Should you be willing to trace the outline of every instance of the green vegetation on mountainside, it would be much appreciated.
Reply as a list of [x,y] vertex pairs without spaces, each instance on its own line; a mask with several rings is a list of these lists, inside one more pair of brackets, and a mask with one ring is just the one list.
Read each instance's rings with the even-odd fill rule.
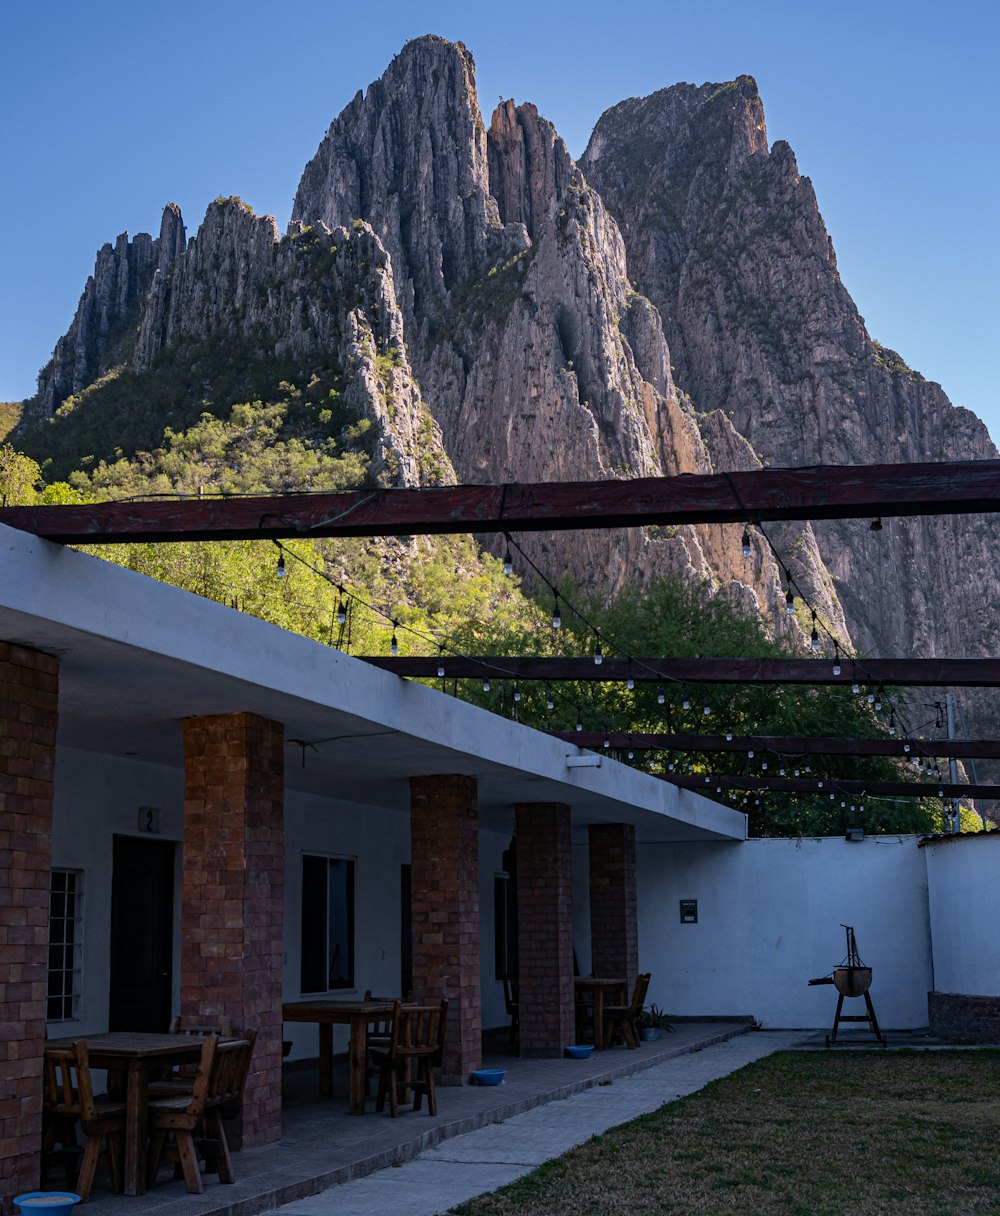
[[23,408],[23,402],[0,402],[0,442],[4,441],[19,423]]
[[[229,340],[160,351],[148,372],[110,371],[78,394],[68,397],[52,417],[16,436],[18,449],[38,462],[48,481],[65,479],[75,471],[155,449],[163,440],[165,427],[180,432],[194,425],[207,411],[225,418],[236,403],[251,401],[279,404],[287,400],[290,381],[299,375],[293,363],[264,358],[245,344]],[[304,399],[317,411],[330,410],[335,416],[326,424],[335,430],[345,423],[337,409],[341,385],[337,368],[313,368]],[[288,424],[303,426],[305,419],[296,414]],[[323,426],[316,417],[313,426]]]

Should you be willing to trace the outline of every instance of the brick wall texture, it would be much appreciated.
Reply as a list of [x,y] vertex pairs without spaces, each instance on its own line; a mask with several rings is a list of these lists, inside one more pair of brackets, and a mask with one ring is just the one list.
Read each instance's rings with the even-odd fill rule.
[[58,663],[54,658],[14,644],[0,642],[0,961],[0,1207],[9,1212],[12,1196],[37,1187],[39,1178],[42,1095],[42,1060],[44,1039],[53,792],[58,690]]
[[524,1057],[543,1058],[561,1056],[565,1045],[575,1042],[575,993],[574,989],[570,807],[555,803],[516,805],[520,1055]]
[[256,1146],[281,1137],[282,1014],[284,850],[284,746],[282,726],[247,712],[190,719],[184,723],[185,801],[181,927],[181,1015],[212,1021],[229,1016],[237,1028],[255,1028],[258,1034],[242,1115],[242,1143]]
[[444,1084],[463,1084],[481,1062],[480,932],[477,785],[474,778],[453,775],[411,778],[412,939],[414,999],[449,999],[447,1040],[442,1073]]
[[1000,996],[978,996],[930,991],[928,995],[929,1028],[932,1035],[948,1041],[981,1044],[1000,1044]]
[[593,976],[614,978],[626,976],[630,993],[638,973],[638,948],[635,829],[631,824],[592,824],[589,829],[589,866],[592,966]]

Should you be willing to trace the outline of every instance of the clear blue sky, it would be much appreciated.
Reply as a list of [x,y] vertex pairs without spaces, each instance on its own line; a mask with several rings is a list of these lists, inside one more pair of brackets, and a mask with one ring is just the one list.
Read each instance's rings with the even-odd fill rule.
[[579,156],[600,113],[615,102],[680,81],[723,81],[745,72],[758,78],[772,139],[788,139],[816,190],[848,286],[873,335],[982,417],[1000,439],[1000,244],[997,240],[999,184],[996,100],[1000,7],[994,0],[838,0],[837,4],[808,0],[637,0],[622,4],[510,0],[493,4],[430,2],[267,4],[255,0],[175,0],[167,5],[106,0],[42,0],[7,7],[4,18],[5,59],[0,87],[0,267],[0,400],[17,400],[34,391],[36,374],[70,321],[98,247],[121,232],[157,231],[163,204],[177,201],[192,234],[214,196],[236,194],[285,228],[299,175],[331,121],[356,92],[378,77],[407,38],[433,32],[466,43],[476,57],[480,102],[487,117],[500,96],[534,102]]

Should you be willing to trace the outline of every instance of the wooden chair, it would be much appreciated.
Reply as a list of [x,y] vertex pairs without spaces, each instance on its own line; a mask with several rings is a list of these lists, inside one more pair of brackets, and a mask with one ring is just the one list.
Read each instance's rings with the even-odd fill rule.
[[504,976],[502,980],[506,1013],[510,1019],[510,1042],[512,1046],[516,1044],[519,1036],[519,980],[515,977]]
[[[214,1060],[219,1041],[216,1035],[207,1035],[204,1040],[195,1078],[190,1092],[172,1097],[160,1097],[150,1100],[148,1108],[148,1123],[150,1139],[147,1167],[147,1184],[152,1186],[162,1157],[179,1161],[189,1193],[203,1193],[203,1187],[194,1138],[196,1129],[205,1109]],[[172,1151],[166,1155],[167,1137],[172,1134],[175,1142]]]
[[[374,1051],[383,1054],[389,1049],[392,1033],[392,1013],[374,1019],[369,1023],[366,1042],[365,1081],[365,1095],[369,1096],[371,1078],[379,1069],[373,1058]],[[364,995],[364,1002],[389,1000],[394,1004],[398,1001],[398,997],[382,997],[374,995],[369,988]]]
[[233,1184],[235,1179],[224,1121],[236,1118],[242,1110],[245,1090],[257,1034],[255,1030],[243,1031],[238,1040],[220,1043],[216,1049],[203,1118],[204,1137],[197,1146],[205,1160],[206,1172],[218,1174],[221,1183]]
[[439,1004],[403,1006],[399,1001],[394,1004],[392,1034],[388,1051],[372,1053],[379,1067],[379,1083],[376,1101],[376,1111],[383,1112],[388,1092],[392,1117],[398,1117],[400,1095],[413,1090],[413,1111],[420,1111],[424,1094],[428,1100],[428,1113],[433,1116],[437,1113],[433,1068],[440,1065],[444,1047],[448,1002],[443,999]]
[[[153,1098],[169,1098],[190,1093],[198,1070],[198,1063],[189,1062],[162,1069],[159,1075],[148,1083],[148,1097]],[[239,1036],[235,1035],[232,1019],[227,1017],[212,1025],[193,1022],[190,1018],[175,1016],[169,1024],[168,1033],[203,1038],[213,1034],[222,1039]]]
[[636,1021],[643,1007],[650,980],[651,973],[644,973],[637,977],[631,1001],[627,1006],[605,1006],[603,1012],[603,1030],[605,1047],[609,1046],[621,1036],[629,1049],[639,1048],[640,1042],[636,1026]]
[[[193,1086],[188,1093],[152,1100],[149,1105],[150,1147],[148,1165],[148,1180],[151,1185],[162,1160],[175,1160],[180,1167],[190,1193],[202,1193],[203,1187],[198,1158],[205,1158],[205,1173],[217,1173],[221,1182],[231,1184],[236,1182],[223,1120],[236,1117],[240,1111],[257,1033],[251,1029],[235,1039],[220,1042],[214,1035],[206,1037]],[[167,1145],[167,1136],[174,1134],[175,1145]]]
[[179,1015],[172,1018],[168,1028],[168,1034],[184,1034],[198,1036],[206,1036],[212,1033],[221,1038],[226,1038],[234,1036],[234,1029],[232,1019],[228,1017],[223,1017],[214,1024],[194,1022],[189,1018]]
[[[109,1166],[113,1193],[120,1194],[124,1189],[123,1166],[123,1149],[126,1115],[126,1106],[103,1095],[94,1097],[86,1041],[78,1040],[67,1048],[47,1048],[44,1057],[45,1094],[43,1108],[43,1155],[53,1149],[58,1139],[64,1144],[69,1136],[75,1143],[75,1122],[79,1123],[87,1139],[75,1184],[75,1189],[84,1203],[89,1197],[98,1163],[104,1156]],[[102,1154],[102,1139],[106,1141],[106,1154]]]

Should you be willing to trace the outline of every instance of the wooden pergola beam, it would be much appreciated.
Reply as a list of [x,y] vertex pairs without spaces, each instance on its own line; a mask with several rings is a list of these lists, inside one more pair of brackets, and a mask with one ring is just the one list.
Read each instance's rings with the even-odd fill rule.
[[1000,512],[1000,460],[855,466],[823,466],[604,481],[361,490],[338,493],[158,500],[0,508],[0,522],[58,542],[72,544],[254,539],[258,538],[402,536],[422,534],[524,532],[708,523],[990,513]]
[[568,743],[596,751],[610,750],[745,753],[749,750],[785,757],[850,755],[896,757],[907,760],[919,756],[957,759],[978,758],[989,759],[1000,758],[1000,740],[968,740],[893,738],[872,739],[806,736],[733,736],[686,733],[659,733],[608,731],[553,731],[547,733]]
[[965,659],[840,659],[841,673],[834,676],[832,659],[758,658],[605,658],[599,666],[589,657],[488,656],[470,657],[446,655],[442,658],[362,656],[370,663],[404,677],[435,678],[442,665],[446,678],[505,679],[524,681],[580,681],[625,682],[630,676],[636,683],[685,684],[691,685],[738,684],[851,685],[856,682],[867,686],[960,687],[1000,687],[1000,659],[977,658]]
[[736,789],[807,794],[825,797],[829,795],[855,797],[916,797],[990,801],[1000,799],[1000,785],[977,785],[942,782],[931,783],[919,782],[861,780],[834,778],[788,778],[711,774],[669,774],[655,774],[672,784],[711,796],[718,790]]

